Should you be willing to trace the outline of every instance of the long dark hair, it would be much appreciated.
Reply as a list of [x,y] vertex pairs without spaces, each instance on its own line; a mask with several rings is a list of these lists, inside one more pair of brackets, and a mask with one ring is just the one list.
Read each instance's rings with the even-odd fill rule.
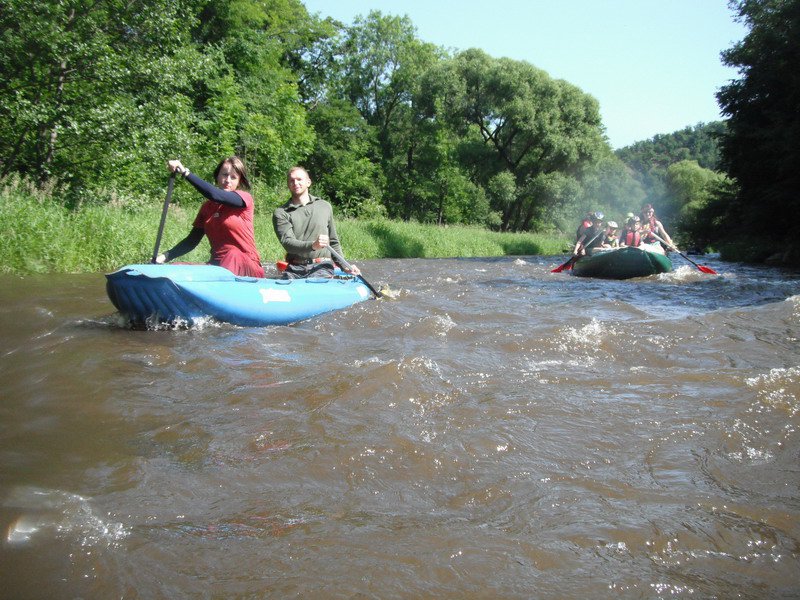
[[247,169],[242,159],[237,156],[231,156],[222,160],[217,166],[214,172],[214,181],[216,181],[220,171],[225,164],[229,164],[239,176],[239,187],[245,190],[249,191],[251,186],[247,174]]
[[[640,214],[640,218],[642,223],[649,222],[653,222],[657,220],[656,212],[652,204],[646,204],[642,209]],[[652,217],[648,216],[647,214],[649,210],[653,210],[653,214]]]

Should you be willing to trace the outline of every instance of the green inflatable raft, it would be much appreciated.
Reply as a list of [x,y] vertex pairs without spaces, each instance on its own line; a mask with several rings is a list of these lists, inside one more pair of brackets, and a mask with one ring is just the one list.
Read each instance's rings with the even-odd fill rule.
[[574,276],[612,279],[626,279],[649,276],[672,271],[672,263],[659,244],[643,245],[639,247],[627,247],[604,250],[595,250],[591,255],[582,257],[575,262],[571,271]]

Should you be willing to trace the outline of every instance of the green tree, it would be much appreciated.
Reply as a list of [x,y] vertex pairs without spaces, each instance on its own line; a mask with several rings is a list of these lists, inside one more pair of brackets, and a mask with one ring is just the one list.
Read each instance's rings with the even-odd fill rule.
[[[603,137],[597,101],[566,82],[552,79],[543,71],[525,62],[502,58],[496,60],[480,50],[472,49],[461,53],[430,70],[425,78],[425,95],[429,119],[442,119],[464,138],[461,155],[469,172],[474,173],[478,184],[483,186],[499,172],[506,170],[514,175],[519,189],[540,190],[539,177],[555,173],[570,177],[607,147]],[[505,230],[519,230],[528,227],[534,220],[536,203],[548,201],[548,197],[520,194],[511,204],[502,208],[501,227]],[[477,137],[469,137],[469,131],[477,132]]]
[[433,45],[422,42],[416,37],[416,30],[408,17],[387,16],[373,10],[366,18],[357,17],[347,32],[342,49],[342,61],[339,84],[340,94],[351,102],[368,122],[377,129],[379,142],[387,158],[392,152],[392,131],[406,127],[404,108],[411,107],[418,85],[420,76],[437,58],[437,51]]
[[517,202],[521,207],[521,214],[523,218],[520,229],[536,231],[569,231],[575,227],[575,216],[586,211],[575,211],[576,200],[581,197],[583,190],[581,185],[577,179],[565,173],[558,171],[539,173],[528,180],[518,197]]
[[696,160],[701,167],[714,170],[719,169],[720,155],[719,142],[726,129],[725,121],[716,121],[708,123],[701,123],[667,134],[659,134],[647,140],[640,141],[616,151],[616,155],[638,173],[647,173],[654,169],[663,173],[670,165],[683,160]]
[[[647,140],[637,142],[627,147],[617,150],[615,154],[631,169],[632,175],[643,189],[647,201],[658,207],[659,214],[671,220],[679,216],[677,212],[673,213],[666,183],[667,171],[671,165],[687,160],[696,161],[698,165],[706,169],[716,170],[720,168],[720,140],[727,128],[722,120],[705,124],[701,123],[670,133],[657,135]],[[630,209],[638,213],[638,207]]]
[[503,170],[492,177],[488,182],[486,188],[487,194],[493,206],[502,214],[511,207],[516,200],[517,196],[517,184],[513,173],[507,170]]
[[309,113],[309,122],[316,132],[315,148],[308,160],[307,166],[315,181],[315,192],[332,202],[344,215],[370,217],[383,215],[386,211],[381,202],[385,183],[382,172],[376,158],[378,151],[375,130],[365,120],[353,105],[343,100],[334,99],[329,102],[317,103]]
[[[224,58],[223,70],[227,64],[232,77],[228,81],[231,90],[227,98],[236,108],[228,112],[228,134],[233,136],[235,149],[252,167],[255,174],[275,185],[282,181],[288,168],[310,153],[314,142],[314,131],[306,121],[306,112],[300,100],[297,76],[293,71],[307,48],[330,33],[330,28],[309,15],[300,0],[217,0],[204,4],[193,32],[194,41],[202,48],[219,48]],[[205,114],[210,107],[201,90],[196,99],[198,112]],[[210,110],[208,122],[218,118],[218,110]]]
[[150,186],[143,172],[151,172],[154,156],[164,157],[163,148],[192,146],[195,140],[186,124],[192,121],[192,100],[186,95],[197,78],[214,78],[210,63],[186,45],[191,18],[180,5],[169,0],[148,0],[139,2],[76,0],[57,2],[42,0],[3,0],[0,9],[0,66],[4,75],[0,83],[0,175],[19,173],[41,181],[54,177],[76,185],[122,183],[134,189]]
[[[406,196],[402,198],[406,218],[412,217],[425,222],[434,222],[440,225],[461,223],[479,225],[490,225],[495,220],[484,189],[473,182],[458,160],[457,149],[459,140],[449,129],[434,121],[418,122],[419,139],[415,147],[414,162],[403,172],[409,182],[409,188]],[[407,198],[412,198],[413,202],[408,203]]]
[[800,0],[737,0],[730,4],[750,30],[745,37],[722,54],[724,64],[739,69],[740,77],[722,88],[717,95],[723,114],[728,116],[728,133],[723,139],[722,151],[725,167],[738,184],[740,191],[736,199],[725,198],[729,233],[746,227],[749,234],[758,233],[773,239],[785,236],[789,239],[795,238],[792,219],[769,219],[765,215],[796,215],[800,210],[800,146],[797,141],[800,137],[800,79],[797,75],[800,71]]
[[423,211],[417,205],[423,200],[418,192],[423,189],[418,180],[417,158],[421,145],[420,120],[416,100],[422,74],[439,59],[441,52],[433,45],[420,41],[416,36],[416,30],[408,17],[389,16],[373,10],[367,17],[359,17],[346,30],[338,50],[339,58],[331,86],[331,93],[355,106],[365,120],[375,131],[379,151],[377,159],[387,185],[383,193],[384,201],[391,215],[408,219]]
[[299,98],[297,78],[291,68],[329,28],[309,16],[299,0],[141,0],[65,0],[59,3],[46,0],[0,0],[0,63],[5,77],[0,81],[0,175],[19,173],[43,182],[54,177],[68,186],[73,197],[97,197],[102,187],[149,194],[163,187],[163,179],[152,174],[164,172],[164,159],[178,155],[200,173],[208,173],[221,156],[236,152],[251,165],[254,176],[272,183],[282,181],[286,168],[310,152],[315,136]]
[[722,173],[701,167],[698,162],[688,160],[675,163],[667,169],[665,204],[669,215],[676,217],[676,225],[674,229],[670,227],[673,239],[685,245],[689,244],[704,248],[710,244],[709,228],[704,218],[704,214],[709,204],[720,190],[728,187],[732,182]]
[[630,168],[612,153],[608,152],[586,168],[581,174],[580,179],[582,187],[581,191],[577,196],[572,215],[583,215],[590,211],[597,210],[603,211],[608,219],[615,220],[621,225],[624,215],[629,212],[638,214],[645,201],[646,193],[643,187]]

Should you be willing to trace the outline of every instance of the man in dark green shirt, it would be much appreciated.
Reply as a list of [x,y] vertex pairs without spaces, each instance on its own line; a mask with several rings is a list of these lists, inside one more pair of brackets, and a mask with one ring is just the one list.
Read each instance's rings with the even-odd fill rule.
[[[325,277],[333,277],[334,263],[329,247],[339,254],[343,255],[334,224],[332,206],[327,202],[308,193],[312,182],[308,173],[303,167],[294,167],[288,171],[287,182],[292,198],[285,204],[275,209],[273,216],[273,225],[277,236],[286,253],[286,261],[288,265],[284,273],[284,278]],[[354,265],[349,265],[350,269],[343,269],[354,275],[360,275],[360,270]]]

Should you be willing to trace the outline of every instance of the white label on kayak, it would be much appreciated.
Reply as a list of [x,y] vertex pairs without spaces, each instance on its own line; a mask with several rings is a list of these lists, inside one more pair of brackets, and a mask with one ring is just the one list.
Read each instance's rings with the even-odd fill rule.
[[269,289],[260,288],[259,291],[262,296],[263,303],[274,302],[291,302],[291,298],[287,290],[281,289],[267,288]]
[[365,298],[369,296],[369,292],[366,287],[362,286],[357,286],[357,290],[359,294],[362,298]]

